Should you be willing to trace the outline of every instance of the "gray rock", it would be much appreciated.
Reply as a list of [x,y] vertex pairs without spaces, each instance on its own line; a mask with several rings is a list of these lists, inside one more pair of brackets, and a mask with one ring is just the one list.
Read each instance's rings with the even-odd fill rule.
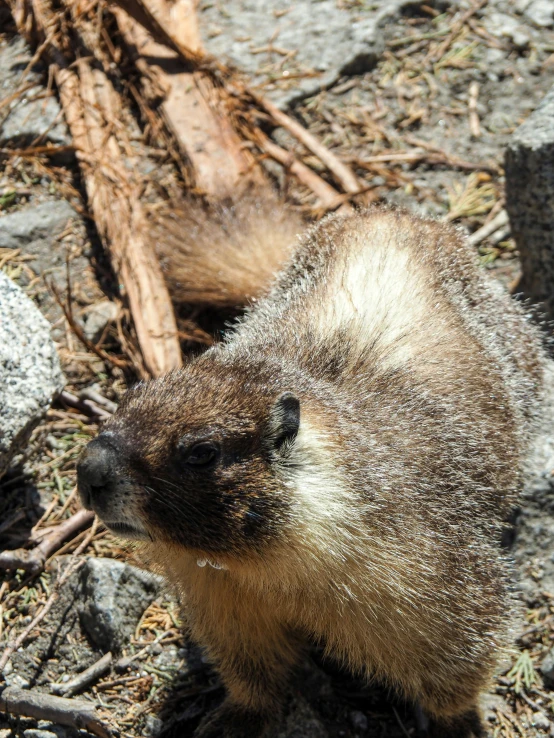
[[9,142],[26,145],[41,136],[41,142],[50,141],[58,145],[70,145],[70,137],[57,100],[54,96],[45,97],[46,89],[41,82],[41,77],[36,68],[23,80],[22,75],[32,57],[29,46],[18,36],[9,43],[0,46],[0,68],[1,72],[0,99],[6,98],[28,84],[36,81],[37,84],[16,97],[0,114],[0,144],[4,145]]
[[146,738],[155,738],[160,734],[163,727],[163,722],[162,720],[151,715],[148,715],[146,718],[144,727],[143,734]]
[[525,8],[523,12],[525,17],[540,27],[552,27],[554,24],[554,0],[532,0]]
[[58,738],[57,734],[48,730],[38,729],[28,729],[24,730],[23,734],[25,738]]
[[368,728],[368,719],[366,715],[362,712],[358,710],[350,711],[349,717],[349,721],[353,729],[360,733],[365,733]]
[[0,247],[13,249],[20,248],[27,250],[31,243],[44,240],[50,240],[64,229],[70,219],[76,217],[76,213],[66,200],[56,200],[25,208],[0,217]]
[[484,720],[488,722],[492,722],[496,720],[496,710],[501,709],[506,705],[501,695],[493,693],[486,693],[481,696],[480,705]]
[[554,319],[554,230],[552,226],[554,219],[554,87],[546,96],[536,110],[516,131],[506,153],[506,190],[507,206],[513,235],[520,251],[523,276],[520,286],[522,292],[536,302],[540,303],[549,318]]
[[540,671],[546,686],[550,688],[554,687],[554,648],[547,653],[540,666]]
[[498,12],[492,12],[484,17],[484,24],[487,31],[493,35],[500,37],[505,37],[511,39],[516,47],[523,48],[529,44],[531,37],[529,29],[513,16]]
[[538,728],[542,730],[549,730],[551,724],[546,714],[542,711],[538,711],[533,714],[532,722],[533,726]]
[[88,310],[85,317],[84,330],[85,336],[91,341],[96,342],[101,336],[107,324],[117,318],[118,312],[118,308],[116,304],[108,300],[106,300],[95,304]]
[[229,0],[224,3],[215,3],[210,0],[202,0],[199,7],[201,30],[204,42],[209,52],[248,73],[254,85],[262,84],[265,92],[276,104],[283,108],[335,83],[340,76],[361,73],[373,67],[384,50],[382,25],[403,6],[411,4],[412,0],[377,0],[371,3],[356,4],[354,8],[340,8],[336,0],[302,0],[292,3],[287,0],[276,0],[270,3],[265,0]]
[[33,87],[11,104],[8,114],[0,126],[0,144],[4,145],[10,142],[22,145],[27,145],[37,140],[42,143],[49,141],[57,145],[70,145],[69,133],[58,102],[55,97],[32,99],[41,93],[41,87]]
[[158,595],[162,587],[161,578],[132,566],[113,559],[105,559],[89,558],[81,571],[79,584],[84,602],[78,607],[82,626],[93,643],[103,650],[120,651],[133,633],[140,618],[146,609]]
[[46,730],[54,734],[59,738],[66,738],[67,732],[66,728],[61,725],[51,723],[45,720],[37,722],[37,727],[42,730]]
[[23,291],[2,272],[0,272],[0,406],[2,410],[0,416],[0,476],[4,473],[13,456],[19,451],[48,408],[54,395],[62,389],[64,382],[57,353],[50,335],[50,325]]

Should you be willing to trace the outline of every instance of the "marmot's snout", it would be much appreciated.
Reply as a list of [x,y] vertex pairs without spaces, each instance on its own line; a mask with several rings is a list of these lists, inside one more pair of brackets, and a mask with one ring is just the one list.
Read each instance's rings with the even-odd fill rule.
[[79,492],[82,503],[87,509],[93,509],[109,495],[116,479],[117,450],[104,434],[101,434],[87,445],[77,465],[77,475]]
[[77,475],[79,495],[83,506],[96,512],[106,525],[119,535],[141,538],[146,536],[143,526],[137,522],[133,491],[134,485],[125,477],[121,451],[118,446],[116,437],[110,433],[103,433],[87,445],[77,465]]

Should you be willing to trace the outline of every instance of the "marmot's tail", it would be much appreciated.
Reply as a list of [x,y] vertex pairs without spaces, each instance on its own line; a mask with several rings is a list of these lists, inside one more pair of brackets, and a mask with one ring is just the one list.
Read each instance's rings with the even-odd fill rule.
[[276,274],[289,257],[298,233],[302,230],[301,218],[293,211],[287,210],[274,200],[264,201],[246,199],[228,207],[221,205],[208,209],[188,203],[173,210],[170,214],[159,219],[153,226],[153,233],[172,297],[175,302],[219,307],[244,306],[265,292]]

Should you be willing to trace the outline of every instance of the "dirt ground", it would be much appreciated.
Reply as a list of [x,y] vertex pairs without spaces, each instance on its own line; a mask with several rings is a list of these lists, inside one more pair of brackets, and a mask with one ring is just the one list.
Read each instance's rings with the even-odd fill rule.
[[[342,77],[330,88],[297,102],[292,112],[330,148],[351,165],[375,198],[456,223],[473,233],[504,207],[503,151],[515,128],[525,120],[554,82],[554,25],[524,12],[529,3],[491,0],[459,25],[469,6],[462,3],[412,3],[383,27],[385,51],[374,68],[362,74]],[[12,139],[0,148],[0,265],[28,292],[51,322],[70,392],[92,386],[115,403],[140,372],[133,329],[88,213],[77,165],[71,153],[62,160],[9,152],[33,142]],[[554,462],[554,428],[545,430],[544,447],[515,517],[507,553],[513,565],[517,606],[513,653],[505,657],[484,707],[491,735],[497,738],[554,736],[554,663],[550,680],[543,663],[554,643]],[[161,641],[121,672],[110,670],[79,695],[100,704],[113,729],[123,736],[190,736],[203,715],[223,697],[222,687],[202,656],[181,632],[177,601],[162,589],[114,656],[130,656],[157,639]],[[0,485],[0,523],[0,550],[29,545],[31,533],[59,522],[77,510],[74,463],[85,443],[97,433],[98,423],[84,412],[58,399]],[[413,709],[378,685],[367,686],[354,681],[314,651],[291,690],[281,738],[397,737],[417,735]],[[79,611],[79,589],[75,575],[63,586],[59,599],[10,660],[4,671],[5,683],[47,691],[97,661],[104,652],[86,633]],[[59,568],[68,564],[68,554],[87,543],[78,555],[141,563],[132,546],[117,540],[100,525],[92,531],[85,530],[58,551],[40,574],[30,575],[20,570],[0,573],[0,653],[25,628],[50,597]],[[144,170],[155,183],[144,197],[153,207],[184,187],[168,155],[158,147],[139,115],[128,122],[140,147]],[[69,272],[74,315],[83,327],[110,299],[117,307],[100,338],[102,350],[129,363],[122,367],[87,350],[68,326],[49,286],[53,281],[67,298]],[[73,212],[62,210],[52,233],[35,233],[20,249],[2,244],[2,220],[41,203],[70,202]],[[31,58],[0,2],[0,58],[10,59],[0,71],[0,124],[3,119],[2,102],[21,84],[17,76]],[[519,272],[517,247],[507,233],[498,241],[485,240],[475,247],[482,265],[510,289],[516,289]],[[0,713],[0,738],[16,736],[52,738],[87,734]],[[213,337],[223,328],[225,316],[180,315],[184,352],[197,351],[212,338],[190,327],[195,320]],[[292,206],[313,217],[313,196],[269,161],[266,169]],[[272,137],[317,170],[320,164],[282,129],[275,130]],[[39,63],[32,70],[42,100],[55,93]],[[293,60],[271,51],[260,62],[285,72]],[[479,131],[470,128],[470,106],[477,112]],[[355,13],[364,2],[336,2]],[[449,39],[448,51],[439,49]]]

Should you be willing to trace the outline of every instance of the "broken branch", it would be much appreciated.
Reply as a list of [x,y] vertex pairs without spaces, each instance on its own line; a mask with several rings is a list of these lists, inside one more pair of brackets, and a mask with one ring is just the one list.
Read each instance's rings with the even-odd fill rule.
[[76,700],[53,696],[48,694],[32,690],[26,690],[11,686],[4,689],[0,695],[0,709],[10,714],[30,717],[39,720],[47,720],[55,723],[72,727],[81,730],[86,730],[102,738],[109,738],[113,735],[110,730],[99,718],[96,713],[96,704],[83,700]]

